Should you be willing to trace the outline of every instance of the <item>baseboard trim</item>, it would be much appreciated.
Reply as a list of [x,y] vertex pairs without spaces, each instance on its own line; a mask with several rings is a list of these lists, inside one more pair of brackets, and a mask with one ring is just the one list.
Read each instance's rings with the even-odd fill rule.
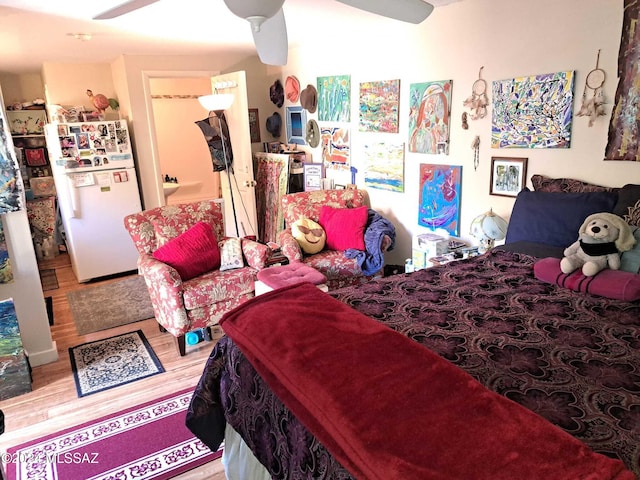
[[51,349],[39,352],[28,352],[29,364],[33,367],[55,362],[58,360],[58,353],[55,340],[54,342],[53,340]]

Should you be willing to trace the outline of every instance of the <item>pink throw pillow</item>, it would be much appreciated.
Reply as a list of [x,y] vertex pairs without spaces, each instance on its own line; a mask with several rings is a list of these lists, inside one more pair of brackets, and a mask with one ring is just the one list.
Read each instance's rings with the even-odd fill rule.
[[326,235],[326,241],[325,245],[327,249],[340,251],[350,249],[354,249],[365,251],[364,234],[368,217],[368,208],[365,206],[354,208],[333,208],[325,205],[321,208],[319,223],[325,231]]
[[177,237],[169,241],[154,252],[153,257],[160,261],[169,265],[176,269],[183,281],[189,280],[209,271],[220,268],[220,253],[216,237],[210,224],[203,222],[199,222]]

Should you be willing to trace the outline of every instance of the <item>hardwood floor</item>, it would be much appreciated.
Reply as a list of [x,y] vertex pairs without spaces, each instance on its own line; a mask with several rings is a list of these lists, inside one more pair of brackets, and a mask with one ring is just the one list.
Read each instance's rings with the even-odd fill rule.
[[[117,280],[122,277],[80,284],[75,279],[67,254],[60,254],[53,259],[40,262],[39,269],[55,268],[59,289],[45,291],[44,295],[53,297],[54,324],[51,328],[53,339],[57,344],[59,359],[54,363],[33,368],[32,392],[0,402],[0,408],[5,414],[5,433],[0,436],[0,453],[4,453],[8,447],[28,441],[159,397],[196,384],[215,342],[206,342],[193,346],[187,346],[187,355],[180,357],[171,334],[160,332],[156,321],[152,319],[82,336],[77,335],[66,296],[67,292]],[[164,373],[78,399],[70,365],[68,348],[79,344],[104,338],[141,328],[165,369]],[[216,460],[175,478],[183,480],[202,479],[225,480],[224,471],[220,460]],[[222,333],[218,330],[214,334],[214,341]]]

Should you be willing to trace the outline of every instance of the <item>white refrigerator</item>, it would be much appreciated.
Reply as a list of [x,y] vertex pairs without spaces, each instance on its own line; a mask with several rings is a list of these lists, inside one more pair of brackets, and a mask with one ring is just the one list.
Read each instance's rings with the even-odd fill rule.
[[138,253],[124,225],[124,216],[141,211],[141,204],[129,133],[126,121],[100,121],[99,122],[57,123],[45,125],[47,145],[58,198],[58,204],[72,267],[78,282],[84,282],[101,277],[136,270]]

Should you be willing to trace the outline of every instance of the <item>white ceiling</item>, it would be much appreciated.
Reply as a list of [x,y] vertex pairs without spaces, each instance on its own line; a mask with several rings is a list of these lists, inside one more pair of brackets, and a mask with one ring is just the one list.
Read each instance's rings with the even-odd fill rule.
[[[109,63],[121,55],[214,54],[218,51],[230,49],[253,56],[255,52],[249,23],[231,14],[222,0],[163,0],[115,19],[95,21],[92,17],[124,2],[124,0],[0,0],[0,72],[17,73],[39,72],[43,62]],[[345,5],[333,0],[286,0],[284,6],[290,47],[294,47],[310,35],[325,35],[329,32],[339,32],[341,27],[363,22],[370,24],[392,21]],[[437,8],[459,0],[429,0]],[[90,34],[91,40],[84,41],[74,38],[73,33]]]

